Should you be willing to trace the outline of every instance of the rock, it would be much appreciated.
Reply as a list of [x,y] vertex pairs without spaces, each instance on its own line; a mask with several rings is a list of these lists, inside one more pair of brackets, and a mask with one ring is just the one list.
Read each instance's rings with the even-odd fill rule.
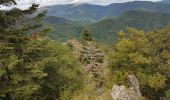
[[111,95],[113,99],[114,100],[131,100],[127,92],[126,87],[122,85],[120,86],[114,85],[112,91]]
[[141,100],[142,96],[140,89],[140,85],[138,80],[135,75],[129,75],[128,77],[130,85],[129,89],[128,87],[127,89],[126,87],[122,85],[120,86],[114,85],[112,91],[111,95],[113,99],[114,100]]
[[138,80],[135,75],[130,75],[128,76],[131,87],[133,88],[135,97],[136,97],[135,100],[140,100],[140,99],[142,95],[140,89],[140,85]]

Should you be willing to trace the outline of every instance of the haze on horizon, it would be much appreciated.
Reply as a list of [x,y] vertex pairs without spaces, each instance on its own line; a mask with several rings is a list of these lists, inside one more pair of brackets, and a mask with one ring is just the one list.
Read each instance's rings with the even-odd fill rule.
[[79,3],[87,3],[99,5],[107,5],[113,3],[120,3],[124,2],[137,1],[150,1],[155,2],[160,1],[162,0],[19,0],[18,3],[18,5],[14,7],[18,7],[22,9],[28,8],[32,3],[40,4],[41,7],[46,6],[56,5],[63,4]]

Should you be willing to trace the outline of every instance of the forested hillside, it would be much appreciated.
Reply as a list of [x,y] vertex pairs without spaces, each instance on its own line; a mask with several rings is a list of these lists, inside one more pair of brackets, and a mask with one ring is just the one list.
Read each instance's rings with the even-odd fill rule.
[[87,27],[97,39],[99,41],[106,42],[110,42],[117,38],[117,33],[120,31],[126,31],[128,27],[130,27],[138,29],[147,31],[155,29],[159,29],[170,25],[170,14],[158,13],[143,11],[129,11],[122,14],[122,15],[116,18],[109,19],[105,19],[98,22],[90,25],[88,26]]
[[44,21],[49,24],[49,25],[52,29],[50,33],[49,31],[49,36],[55,39],[62,41],[66,41],[70,38],[74,37],[76,38],[80,38],[80,34],[84,27],[84,26],[81,25],[76,22],[68,20],[64,18],[58,17],[53,17],[51,16],[44,19]]
[[102,19],[109,18],[110,18],[121,15],[121,14],[127,12],[125,11],[134,10],[138,10],[154,12],[169,13],[170,13],[170,5],[166,3],[149,2],[145,1],[133,1],[135,2],[119,3],[115,3],[105,6],[96,5],[88,4],[78,4],[80,5],[75,4],[61,5],[49,6],[41,9],[47,9],[48,11],[47,16],[51,16],[62,17],[71,20],[81,22],[81,24],[85,25],[93,23]]
[[[77,40],[75,36],[67,40],[69,34],[63,32],[69,32],[69,27],[79,28],[80,26],[73,21],[70,21],[64,18],[56,17],[46,17],[46,11],[37,14],[38,4],[33,4],[28,9],[22,10],[18,8],[14,8],[9,10],[0,10],[0,100],[170,100],[170,27],[168,26],[169,22],[169,14],[140,11],[131,11],[127,12],[115,19],[107,19],[100,22],[106,23],[107,27],[103,26],[100,24],[96,31],[105,31],[109,27],[114,30],[117,25],[121,25],[122,29],[116,31],[117,34],[115,38],[110,38],[111,43],[105,42],[99,42],[97,35],[96,35],[87,28],[82,30]],[[65,42],[61,42],[57,36],[58,40],[54,39],[49,36],[51,29],[51,25],[44,22],[44,21],[49,22],[54,25],[55,32],[58,32],[58,27],[64,30],[59,32],[65,35],[66,35]],[[0,0],[0,6],[8,6],[17,5],[16,0]],[[112,24],[108,24],[110,20],[116,23],[112,28]],[[124,32],[124,28],[128,26],[135,28],[127,28]],[[104,32],[103,34],[103,38],[105,37]]]
[[49,17],[45,18],[45,21],[53,25],[50,25],[53,27],[53,31],[52,31],[48,34],[55,39],[57,39],[61,41],[65,41],[70,38],[74,37],[80,40],[81,32],[83,29],[87,29],[91,31],[92,36],[94,36],[98,42],[104,42],[111,43],[115,42],[117,37],[117,33],[120,31],[126,31],[128,27],[131,27],[147,31],[155,29],[159,29],[170,25],[170,14],[154,12],[142,11],[138,11],[133,10],[135,11],[128,11],[119,16],[114,18],[104,19],[98,22],[94,23],[90,25],[81,25],[76,23],[78,22],[74,22],[63,18],[53,17]]
[[[81,68],[81,64],[74,56],[69,48],[69,47],[63,45],[51,39],[46,36],[46,32],[48,32],[48,27],[43,27],[42,18],[44,18],[45,12],[39,14],[33,18],[28,17],[36,11],[38,6],[39,5],[33,4],[29,9],[23,10],[16,8],[7,11],[3,10],[0,11],[0,45],[0,100],[31,100],[29,99],[37,100],[51,100],[58,99],[69,100],[74,92],[82,88],[83,78]],[[5,1],[0,1],[0,5],[8,6],[17,4],[12,0]],[[37,32],[37,28],[39,28]],[[33,31],[33,33],[29,33]]]

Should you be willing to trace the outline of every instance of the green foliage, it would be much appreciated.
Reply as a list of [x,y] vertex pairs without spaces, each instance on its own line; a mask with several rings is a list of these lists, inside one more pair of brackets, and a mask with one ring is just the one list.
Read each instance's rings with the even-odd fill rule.
[[117,33],[121,31],[127,31],[127,27],[130,27],[135,28],[140,30],[151,31],[149,30],[159,29],[167,26],[170,25],[170,19],[169,21],[170,14],[164,13],[153,12],[141,11],[137,10],[135,11],[131,10],[133,11],[128,11],[123,13],[119,16],[117,17],[104,19],[98,22],[92,24],[86,27],[87,28],[90,30],[91,30],[92,35],[96,37],[97,38],[99,42],[104,42],[115,43],[117,39],[118,35]]
[[4,70],[0,69],[0,76],[1,76],[6,72]]
[[81,41],[84,43],[86,43],[88,41],[92,41],[93,39],[89,30],[86,29],[82,31]]
[[[0,97],[4,100],[28,100],[32,99],[36,100],[41,99],[52,99],[69,100],[74,93],[76,91],[81,88],[82,83],[82,79],[80,63],[74,58],[70,50],[65,46],[52,40],[47,38],[44,33],[48,32],[50,29],[43,29],[41,20],[45,16],[46,12],[39,13],[34,17],[28,17],[28,15],[32,15],[36,10],[38,6],[37,4],[33,4],[31,7],[26,10],[23,10],[16,8],[6,11],[0,11],[0,43]],[[16,2],[12,0],[0,2],[0,4],[4,5],[9,6],[16,3]],[[44,32],[41,35],[40,32]]]
[[[1,69],[3,73],[1,76],[1,78],[0,82],[2,87],[0,89],[0,94],[6,94],[6,99],[9,98],[13,100],[22,99],[24,100],[25,99],[29,98],[31,94],[38,90],[40,86],[39,83],[39,79],[47,75],[43,72],[43,60],[46,58],[42,56],[43,52],[43,44],[38,43],[41,41],[27,40],[24,37],[22,40],[22,36],[26,37],[25,36],[24,34],[20,34],[19,36],[18,34],[14,36],[16,37],[10,37],[9,38],[10,34],[5,42],[5,40],[1,43],[4,45],[4,49],[1,50],[1,58],[0,56]],[[20,40],[20,42],[16,42],[19,40]]]
[[[1,43],[0,50],[0,95],[2,95],[2,98],[6,100],[24,100],[29,99],[32,94],[40,88],[39,82],[40,83],[41,78],[47,75],[47,74],[43,72],[43,67],[45,57],[43,55],[44,46],[45,44],[41,42],[38,38],[36,39],[32,39],[30,35],[26,34],[29,31],[37,27],[35,26],[37,25],[30,24],[32,25],[28,25],[29,21],[33,21],[33,19],[25,17],[27,16],[25,15],[29,15],[35,12],[38,6],[39,5],[33,4],[30,8],[26,10],[22,10],[15,8],[11,10],[5,11],[0,10],[0,22],[1,20],[0,27],[0,45]],[[15,0],[1,0],[0,4],[4,5],[9,6],[13,4],[16,4]]]
[[[100,21],[102,19],[108,18],[112,18],[118,16],[127,11],[132,10],[146,11],[151,12],[155,12],[160,13],[158,12],[165,13],[170,13],[170,11],[169,4],[167,4],[156,2],[149,2],[146,0],[144,1],[136,1],[121,3],[116,3],[104,6],[99,5],[87,4],[83,4],[76,6],[73,4],[60,5],[48,6],[48,9],[50,9],[48,13],[48,16],[58,16],[63,17],[70,20],[73,20],[85,25]],[[136,16],[138,16],[137,14]],[[156,17],[155,15],[154,17]],[[143,17],[142,19],[144,19]]]
[[105,82],[107,75],[107,69],[104,61],[105,59],[102,49],[99,48],[97,43],[91,39],[93,38],[91,36],[88,31],[87,33],[85,30],[83,37],[82,35],[83,45],[83,50],[82,50],[80,59],[83,64],[85,78],[84,87],[80,94],[78,95],[79,99],[84,99],[84,98],[80,96],[84,96],[88,99],[86,100],[94,100],[101,99],[103,94],[104,94]]
[[80,39],[81,34],[81,30],[86,29],[90,30],[91,31],[91,35],[96,38],[96,41],[102,43],[106,43],[115,44],[115,43],[117,40],[118,35],[117,33],[121,31],[127,31],[127,27],[131,27],[142,30],[148,31],[159,28],[159,29],[164,27],[170,25],[170,19],[169,21],[170,14],[164,13],[141,11],[138,10],[134,11],[127,11],[116,17],[103,19],[95,23],[88,25],[81,26],[78,22],[71,21],[63,18],[57,17],[49,17],[45,18],[45,22],[51,23],[53,28],[54,28],[52,32],[49,33],[49,36],[53,38],[58,40],[65,41],[73,37],[77,39]]
[[167,80],[165,76],[163,76],[158,73],[155,74],[149,78],[149,82],[148,83],[151,88],[155,88],[157,90],[161,88],[165,87],[165,81]]
[[169,100],[170,98],[170,90],[169,90],[168,91],[167,90],[165,94],[166,94],[165,100]]
[[48,33],[49,36],[54,39],[62,41],[66,41],[71,38],[73,37],[79,39],[81,35],[82,34],[80,34],[82,30],[84,27],[73,21],[68,20],[63,18],[57,17],[48,17],[44,19],[45,22],[49,24],[48,27],[52,27],[52,31]]
[[44,77],[43,80],[44,81],[42,85],[41,83],[40,95],[46,100],[60,99],[61,100],[70,100],[70,99],[74,93],[75,92],[81,88],[82,82],[82,76],[80,64],[74,57],[68,47],[61,45],[63,44],[57,43],[54,41],[49,40],[48,44],[46,46],[47,48],[45,54],[47,58],[48,56],[49,62],[45,64],[45,67],[44,72],[48,74],[48,76]]
[[[170,72],[169,71],[169,58],[170,53],[169,44],[170,46],[169,37],[170,37],[168,33],[169,32],[169,28],[164,29],[146,33],[143,31],[138,30],[129,28],[126,34],[121,32],[119,36],[120,36],[118,42],[115,46],[115,49],[113,53],[110,57],[110,64],[113,71],[113,77],[116,79],[124,76],[125,75],[135,74],[139,79],[141,85],[143,89],[147,88],[147,90],[151,90],[155,92],[153,93],[160,94],[151,99],[157,100],[161,96],[161,92],[163,95],[163,89],[167,87],[166,81],[168,80]],[[127,85],[126,83],[126,79],[122,78],[122,82],[121,80],[116,80],[114,81],[118,84],[122,84]],[[145,90],[145,92],[147,96],[152,97],[152,95],[148,95]],[[125,74],[119,74],[116,72],[123,73]]]
[[[170,64],[170,28],[168,28],[147,32],[131,28],[124,32],[123,31],[118,34],[117,43],[114,48],[109,45],[102,44],[98,45],[91,36],[95,35],[103,38],[105,36],[110,39],[110,34],[100,35],[91,33],[87,30],[82,31],[82,45],[77,43],[79,46],[77,51],[82,53],[80,59],[76,58],[72,51],[74,47],[73,46],[71,51],[70,48],[60,43],[50,39],[45,34],[51,30],[47,27],[43,28],[41,20],[45,17],[46,11],[38,14],[33,18],[28,16],[33,14],[37,10],[38,4],[33,4],[29,9],[23,10],[15,8],[7,11],[0,10],[0,99],[5,100],[31,100],[29,99],[38,100],[74,100],[79,99],[98,100],[103,98],[111,92],[107,93],[111,89],[111,85],[117,84],[122,85],[122,84],[128,86],[127,76],[133,74],[138,77],[143,95],[152,100],[158,100],[165,95],[165,99],[169,100]],[[147,30],[163,27],[170,22],[166,21],[169,15],[165,14],[158,14],[155,19],[155,13],[139,12],[150,17],[140,16],[138,15],[138,11],[129,11],[113,21],[114,23],[106,25],[105,27],[101,27],[94,32],[100,31],[103,32],[116,23],[113,28],[115,30],[110,32],[118,31],[126,26],[136,26],[136,28]],[[71,26],[81,29],[74,22],[63,19],[56,20],[55,18],[48,21],[52,22],[58,27],[64,29],[69,29],[65,30],[66,34]],[[1,0],[0,5],[7,6],[16,5],[16,0]],[[160,20],[163,16],[166,20]],[[109,64],[110,68],[109,70],[106,66]],[[122,23],[116,21],[120,19]],[[152,19],[155,23],[149,21]],[[135,20],[135,24],[131,22]],[[164,24],[160,24],[161,21]],[[107,61],[105,60],[109,60],[109,63]],[[110,69],[112,73],[110,74]]]

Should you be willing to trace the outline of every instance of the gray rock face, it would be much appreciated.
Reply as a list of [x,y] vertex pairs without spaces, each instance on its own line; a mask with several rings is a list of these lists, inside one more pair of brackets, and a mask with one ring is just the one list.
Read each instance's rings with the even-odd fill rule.
[[131,100],[129,96],[125,86],[121,85],[121,86],[114,85],[112,90],[113,92],[112,91],[111,95],[113,99],[114,100]]
[[112,91],[111,95],[113,99],[114,100],[141,100],[142,94],[141,94],[139,82],[135,75],[129,75],[128,78],[129,80],[130,86],[131,87],[127,88],[126,87],[122,85],[120,86],[114,85]]
[[142,95],[140,89],[139,81],[138,80],[135,75],[130,75],[128,76],[131,87],[133,88],[135,97],[136,97],[135,100],[140,100],[140,99]]

